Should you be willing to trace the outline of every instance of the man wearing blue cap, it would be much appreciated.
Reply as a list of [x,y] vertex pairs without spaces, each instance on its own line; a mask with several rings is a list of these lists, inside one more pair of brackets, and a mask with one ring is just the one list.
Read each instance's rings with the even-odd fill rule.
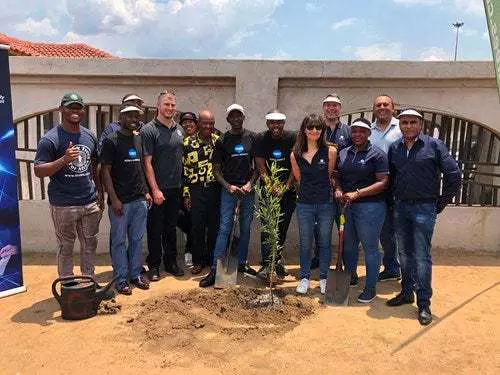
[[[431,241],[437,216],[453,199],[461,185],[461,171],[441,140],[422,134],[423,116],[414,109],[406,109],[398,117],[403,138],[391,144],[388,154],[392,191],[395,201],[395,222],[396,238],[400,257],[402,274],[401,291],[397,296],[387,301],[388,306],[397,306],[414,303],[414,290],[417,295],[418,319],[421,325],[428,325],[433,321],[430,307],[432,292],[431,282],[432,274]],[[440,195],[440,178],[442,174],[442,189]]]

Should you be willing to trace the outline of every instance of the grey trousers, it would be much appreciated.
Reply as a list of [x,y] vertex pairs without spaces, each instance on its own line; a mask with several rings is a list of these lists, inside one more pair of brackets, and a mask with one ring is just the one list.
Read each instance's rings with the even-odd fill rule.
[[51,205],[51,213],[54,225],[58,248],[57,253],[58,273],[60,277],[65,276],[73,275],[73,249],[77,235],[80,243],[80,269],[82,275],[94,275],[94,261],[97,245],[97,236],[102,213],[96,201],[87,205],[79,206],[55,206]]

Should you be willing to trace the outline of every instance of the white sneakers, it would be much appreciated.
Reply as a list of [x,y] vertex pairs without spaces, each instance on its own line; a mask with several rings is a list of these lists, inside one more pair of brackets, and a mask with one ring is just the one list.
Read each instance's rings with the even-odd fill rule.
[[193,266],[192,255],[191,253],[185,253],[185,265],[188,269],[189,268]]
[[324,295],[326,290],[327,279],[322,279],[319,281],[320,289],[320,293]]
[[300,294],[306,294],[309,288],[310,284],[310,283],[309,279],[305,278],[304,278],[302,279],[301,279],[296,289],[296,292]]

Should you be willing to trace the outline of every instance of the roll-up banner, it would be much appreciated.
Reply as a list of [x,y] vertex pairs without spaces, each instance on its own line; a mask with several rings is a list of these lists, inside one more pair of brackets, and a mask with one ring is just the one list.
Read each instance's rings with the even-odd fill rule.
[[492,49],[497,81],[497,85],[500,101],[500,0],[484,0],[484,4],[486,15],[490,38]]
[[14,294],[26,291],[23,282],[21,248],[19,218],[19,211],[17,191],[17,174],[15,150],[16,146],[16,140],[13,122],[11,97],[8,46],[0,44],[0,298]]

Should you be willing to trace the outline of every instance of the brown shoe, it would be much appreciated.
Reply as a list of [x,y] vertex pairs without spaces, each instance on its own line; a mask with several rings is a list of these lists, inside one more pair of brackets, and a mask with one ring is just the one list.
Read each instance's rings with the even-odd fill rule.
[[196,275],[201,273],[203,269],[204,268],[200,265],[193,265],[193,267],[191,269],[191,274]]

